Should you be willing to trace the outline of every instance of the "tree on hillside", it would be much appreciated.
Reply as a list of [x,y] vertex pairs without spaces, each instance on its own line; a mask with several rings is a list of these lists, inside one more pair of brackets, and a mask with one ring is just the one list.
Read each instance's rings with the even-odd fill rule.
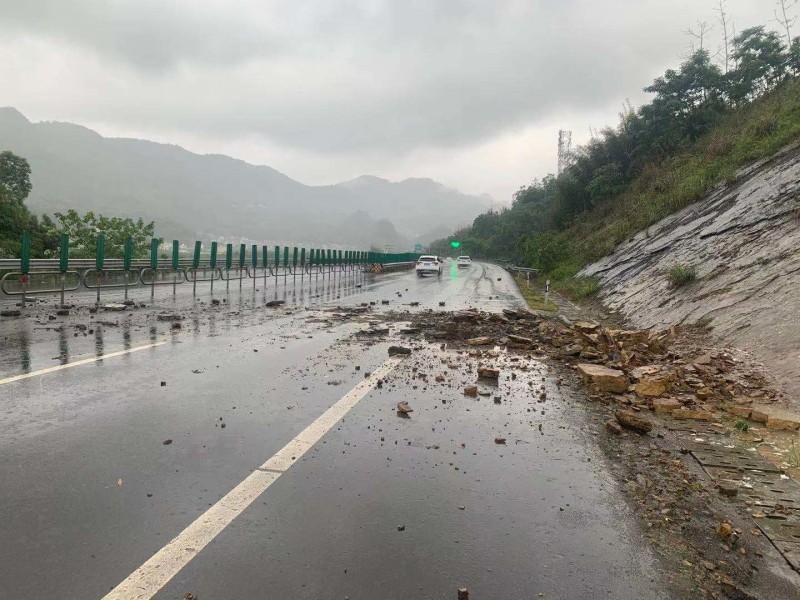
[[132,236],[133,244],[133,257],[146,257],[155,229],[155,222],[145,223],[141,217],[135,221],[131,218],[107,217],[89,212],[81,216],[76,210],[71,209],[64,213],[58,212],[54,214],[56,222],[50,222],[49,228],[52,233],[59,234],[66,233],[70,239],[71,256],[77,258],[90,258],[95,256],[97,239],[100,233],[104,233],[106,237],[105,248],[106,256],[110,258],[123,258],[124,244],[128,236]]
[[11,201],[21,203],[25,200],[30,193],[32,188],[30,177],[31,170],[28,161],[24,158],[16,155],[9,151],[4,151],[0,153],[0,201]]
[[42,233],[37,219],[30,212],[24,203],[32,188],[30,180],[30,167],[27,160],[9,151],[2,151],[0,155],[0,257],[8,258],[19,257],[22,234],[28,232],[31,236],[31,249],[34,256],[41,255],[48,240]]
[[733,39],[734,50],[733,55],[737,62],[737,67],[729,73],[729,95],[735,103],[751,100],[778,84],[787,75],[787,59],[784,45],[776,32],[766,32],[763,26],[758,26],[745,29]]

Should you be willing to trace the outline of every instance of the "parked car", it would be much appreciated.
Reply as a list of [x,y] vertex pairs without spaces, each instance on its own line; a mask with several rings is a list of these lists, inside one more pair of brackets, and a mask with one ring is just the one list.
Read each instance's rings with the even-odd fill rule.
[[471,260],[469,256],[459,256],[457,259],[458,266],[459,268],[472,266],[471,265]]
[[437,256],[429,255],[423,255],[418,260],[416,266],[416,272],[419,277],[421,277],[427,274],[432,274],[441,275],[442,269],[442,262]]

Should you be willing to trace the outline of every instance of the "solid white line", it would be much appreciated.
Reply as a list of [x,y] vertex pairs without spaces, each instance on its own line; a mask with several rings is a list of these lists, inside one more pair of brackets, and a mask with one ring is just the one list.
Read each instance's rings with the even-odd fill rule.
[[142,350],[159,346],[168,342],[165,339],[157,342],[128,349],[76,361],[65,364],[39,370],[2,379],[0,379],[0,385],[6,384],[54,372],[61,370],[95,362],[114,357],[128,354]]
[[299,459],[376,385],[377,381],[393,370],[404,358],[391,357],[376,369],[372,374],[357,385],[279,451],[185,529],[104,597],[104,600],[149,600],[275,481]]

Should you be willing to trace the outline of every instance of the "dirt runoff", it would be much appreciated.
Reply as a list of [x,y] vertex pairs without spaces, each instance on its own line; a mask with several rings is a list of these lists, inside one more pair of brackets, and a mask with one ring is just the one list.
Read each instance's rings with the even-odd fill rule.
[[[792,545],[771,538],[765,521],[795,522],[798,512],[778,502],[765,503],[757,499],[759,470],[739,467],[716,469],[700,462],[707,451],[718,457],[736,457],[763,441],[743,424],[749,419],[730,413],[773,404],[779,396],[763,370],[729,350],[711,347],[707,330],[675,327],[660,332],[607,328],[596,322],[571,321],[562,315],[525,310],[488,313],[472,310],[459,312],[389,313],[382,318],[412,322],[402,332],[477,357],[490,357],[512,352],[550,361],[561,372],[561,383],[585,389],[587,404],[595,427],[593,432],[608,458],[610,472],[617,478],[669,574],[671,592],[681,598],[734,598],[771,600],[797,598],[800,581]],[[769,472],[771,486],[783,486],[787,490],[786,503],[795,498],[800,508],[800,487],[778,468],[765,468],[766,459],[754,465]]]

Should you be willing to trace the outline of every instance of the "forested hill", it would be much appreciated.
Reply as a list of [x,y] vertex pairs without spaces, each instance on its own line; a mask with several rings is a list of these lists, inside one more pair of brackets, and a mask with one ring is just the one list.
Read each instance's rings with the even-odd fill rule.
[[[544,271],[557,281],[569,281],[583,266],[603,256],[637,232],[701,198],[722,182],[734,182],[737,170],[752,161],[771,155],[800,136],[800,37],[789,43],[785,37],[759,26],[743,30],[732,41],[727,73],[705,50],[695,51],[678,69],[670,69],[645,89],[654,99],[642,107],[624,111],[617,126],[607,128],[574,153],[571,166],[558,177],[549,175],[517,191],[511,207],[479,215],[470,227],[456,233],[468,254],[503,259]],[[435,243],[436,252],[447,252],[448,238]],[[595,286],[585,281],[576,291],[591,292]]]
[[405,247],[418,240],[428,243],[446,227],[448,232],[467,223],[493,203],[490,196],[470,196],[426,178],[412,178],[397,182],[366,176],[335,185],[307,186],[268,166],[253,165],[227,156],[196,154],[177,146],[135,139],[107,138],[76,124],[56,122],[33,123],[14,108],[0,108],[0,151],[7,150],[29,161],[33,188],[25,203],[33,213],[50,214],[70,209],[156,221],[158,236],[189,238],[243,237],[252,239],[314,243],[340,243],[361,246],[392,244]]

